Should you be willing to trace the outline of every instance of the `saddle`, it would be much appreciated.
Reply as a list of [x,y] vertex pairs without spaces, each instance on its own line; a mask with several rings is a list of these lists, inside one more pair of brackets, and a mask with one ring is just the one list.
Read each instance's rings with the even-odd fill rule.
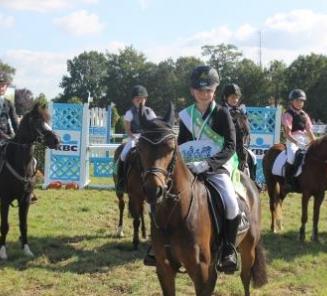
[[[225,219],[225,206],[222,198],[217,188],[215,188],[214,184],[207,181],[204,182],[208,192],[207,196],[209,204],[210,211],[215,228],[217,240],[218,243],[222,235],[224,221]],[[237,237],[241,235],[249,229],[250,225],[248,217],[249,215],[249,207],[247,202],[241,195],[237,194],[237,199],[241,215],[241,219],[238,230]]]
[[139,162],[139,157],[136,151],[136,147],[132,147],[126,156],[126,158],[124,162],[121,161],[120,156],[118,159],[116,163],[117,170],[116,171],[117,179],[117,183],[121,185],[123,185],[121,189],[125,192],[126,192],[126,186],[127,182],[126,181],[133,166],[133,164],[138,164]]
[[[287,155],[286,150],[283,150],[276,158],[273,165],[272,170],[272,174],[277,176],[284,177],[285,175],[285,165],[287,161]],[[302,172],[302,168],[305,160],[306,150],[302,149],[300,149],[296,152],[295,156],[295,160],[293,165],[294,167],[294,177],[298,177]]]

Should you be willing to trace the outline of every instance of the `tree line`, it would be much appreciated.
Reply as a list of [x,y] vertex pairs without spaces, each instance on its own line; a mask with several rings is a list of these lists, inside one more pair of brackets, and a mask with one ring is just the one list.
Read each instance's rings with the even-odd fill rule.
[[[131,46],[123,48],[117,53],[103,53],[95,51],[84,52],[67,61],[67,74],[63,75],[60,85],[63,91],[53,101],[58,102],[73,102],[77,103],[87,102],[89,97],[93,98],[92,105],[104,107],[114,102],[119,114],[123,114],[130,106],[131,96],[130,92],[133,85],[141,84],[147,87],[149,94],[148,105],[152,107],[158,114],[165,109],[169,101],[174,101],[178,110],[193,101],[189,91],[191,70],[199,64],[208,64],[217,70],[221,78],[221,82],[217,90],[217,101],[219,102],[223,86],[228,83],[236,83],[242,88],[242,102],[249,106],[265,106],[269,103],[287,105],[288,92],[295,88],[302,88],[307,94],[308,99],[305,108],[313,118],[327,122],[327,56],[317,54],[301,55],[288,66],[283,61],[275,60],[270,62],[267,66],[261,67],[251,60],[244,57],[242,53],[234,44],[219,44],[217,45],[206,45],[202,47],[202,57],[180,57],[175,60],[169,59],[156,63],[150,62],[145,55]],[[14,69],[7,65],[7,70],[14,74]],[[0,62],[0,66],[6,65]]]

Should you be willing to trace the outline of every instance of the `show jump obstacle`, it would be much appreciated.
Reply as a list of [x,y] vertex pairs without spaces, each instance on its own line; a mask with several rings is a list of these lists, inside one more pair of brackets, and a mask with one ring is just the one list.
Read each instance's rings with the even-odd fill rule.
[[[105,110],[96,108],[90,110],[88,104],[67,104],[55,103],[50,105],[50,110],[52,114],[52,128],[59,136],[61,140],[60,148],[57,150],[46,150],[44,187],[55,182],[60,182],[64,184],[75,183],[79,188],[83,188],[89,185],[90,181],[90,166],[92,163],[92,176],[99,178],[112,176],[113,164],[113,156],[114,150],[120,145],[111,142],[116,135],[111,133],[111,110],[110,106]],[[262,159],[265,152],[275,143],[279,143],[280,139],[281,117],[281,108],[272,108],[248,107],[247,110],[251,128],[251,138],[250,149],[256,154],[258,162],[257,173],[258,182],[263,184],[264,180],[262,170]],[[108,188],[113,187],[107,185],[100,188]]]

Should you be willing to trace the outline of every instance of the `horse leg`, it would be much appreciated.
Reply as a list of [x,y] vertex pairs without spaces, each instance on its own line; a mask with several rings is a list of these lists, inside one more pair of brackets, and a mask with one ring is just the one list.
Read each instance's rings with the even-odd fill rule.
[[280,198],[280,188],[277,182],[275,181],[269,181],[271,182],[267,182],[267,186],[269,198],[270,207],[271,215],[271,231],[274,233],[278,232],[277,231],[277,222],[278,212],[277,214],[278,209],[278,205]]
[[140,243],[139,236],[139,227],[141,222],[140,215],[140,211],[139,206],[135,204],[135,201],[137,201],[136,196],[130,196],[129,203],[129,211],[133,219],[133,249],[136,250],[138,249],[139,241]]
[[300,229],[300,241],[304,241],[305,239],[305,224],[307,223],[308,215],[308,203],[310,198],[310,194],[308,193],[303,193],[302,198],[302,212],[301,221],[302,223]]
[[278,230],[281,231],[283,230],[283,210],[282,212],[283,197],[281,196],[279,196],[279,199],[277,203],[276,212],[276,225]]
[[324,191],[320,192],[314,196],[314,210],[313,221],[313,225],[312,238],[311,236],[312,241],[314,241],[319,242],[318,233],[318,226],[320,211],[321,203],[323,202],[324,196]]
[[215,269],[215,265],[212,259],[210,252],[210,247],[208,246],[207,250],[203,250],[201,251],[199,246],[195,244],[193,252],[186,252],[186,256],[185,256],[183,261],[186,269],[192,280],[194,284],[196,293],[197,296],[207,296],[212,295],[213,290],[214,290],[217,278],[217,274]]
[[245,296],[249,296],[250,294],[250,284],[252,272],[251,271],[254,264],[255,258],[255,249],[254,238],[248,233],[241,243],[240,245],[241,263],[241,273],[240,275],[242,282],[244,290],[244,294]]
[[144,216],[144,202],[142,202],[141,207],[141,224],[142,238],[145,239],[146,239],[146,230]]
[[0,259],[5,260],[8,258],[6,250],[6,237],[9,230],[8,216],[9,208],[9,203],[5,202],[2,200],[0,204],[1,210],[1,225],[0,229],[1,233],[0,242]]
[[29,245],[28,246],[27,233],[27,219],[29,207],[29,194],[28,196],[24,196],[19,202],[19,223],[21,236],[20,238],[22,246],[23,249],[26,256],[33,257],[34,255],[31,251]]
[[124,237],[123,228],[123,215],[125,206],[124,195],[122,192],[116,192],[117,197],[119,201],[119,223],[117,229],[117,234],[116,232],[117,237],[121,238]]
[[157,260],[157,265],[156,270],[159,281],[162,289],[163,295],[164,296],[175,296],[175,283],[176,271],[172,268],[170,264],[166,264],[163,260]]
[[212,263],[210,267],[206,264],[203,265],[201,269],[201,281],[199,281],[195,282],[196,295],[199,296],[209,296],[213,293],[217,279],[217,274],[213,264]]

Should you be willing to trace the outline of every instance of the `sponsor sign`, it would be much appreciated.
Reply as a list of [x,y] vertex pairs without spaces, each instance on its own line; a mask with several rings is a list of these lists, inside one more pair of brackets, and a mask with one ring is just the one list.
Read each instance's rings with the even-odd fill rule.
[[257,157],[257,159],[262,159],[265,153],[270,147],[274,145],[274,137],[273,135],[265,134],[252,134],[251,137],[250,149],[254,152]]
[[57,130],[56,132],[60,138],[60,145],[58,149],[54,150],[55,155],[62,155],[79,156],[80,154],[80,137],[81,133],[78,131],[71,131]]

